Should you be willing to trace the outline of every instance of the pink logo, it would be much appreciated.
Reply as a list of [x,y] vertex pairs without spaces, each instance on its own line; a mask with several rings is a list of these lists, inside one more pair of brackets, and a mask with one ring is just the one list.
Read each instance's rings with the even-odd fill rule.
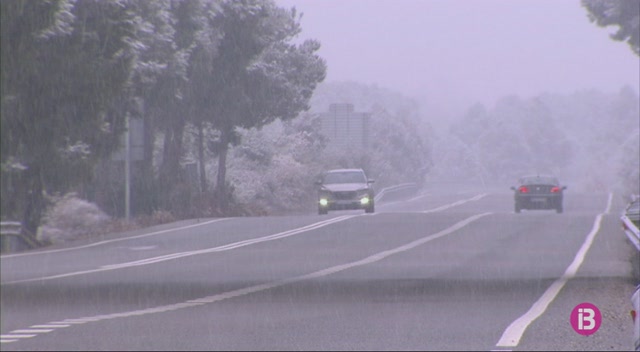
[[602,318],[599,309],[593,304],[586,302],[584,302],[577,305],[571,312],[570,321],[573,328],[577,333],[585,336],[593,334],[600,328]]

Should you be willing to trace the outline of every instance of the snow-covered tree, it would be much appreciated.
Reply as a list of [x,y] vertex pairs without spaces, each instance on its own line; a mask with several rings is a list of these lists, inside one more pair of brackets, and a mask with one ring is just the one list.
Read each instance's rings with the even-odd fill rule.
[[0,62],[2,79],[0,97],[2,101],[1,127],[2,161],[17,160],[25,167],[19,176],[12,178],[13,185],[6,185],[3,174],[3,198],[10,197],[19,199],[13,208],[5,207],[3,202],[2,215],[22,219],[24,227],[32,234],[37,231],[44,208],[44,192],[62,191],[83,182],[90,177],[91,166],[98,158],[106,156],[118,146],[119,135],[123,128],[124,116],[116,112],[125,87],[130,83],[133,60],[139,42],[131,35],[137,31],[134,15],[121,1],[68,1],[64,0],[38,1],[6,0],[0,2],[1,28],[0,32],[1,50]]
[[227,153],[230,145],[237,145],[240,137],[236,128],[260,127],[277,119],[291,119],[306,108],[315,86],[325,78],[326,64],[316,53],[320,46],[317,41],[308,40],[300,44],[293,44],[293,40],[300,31],[299,17],[294,8],[289,10],[278,7],[272,0],[223,1],[221,10],[214,20],[219,23],[222,34],[217,54],[210,59],[192,79],[199,89],[191,91],[191,99],[198,108],[198,116],[220,132],[219,140],[214,144],[219,159],[217,176],[216,191],[221,202],[226,202],[228,195],[226,175]]

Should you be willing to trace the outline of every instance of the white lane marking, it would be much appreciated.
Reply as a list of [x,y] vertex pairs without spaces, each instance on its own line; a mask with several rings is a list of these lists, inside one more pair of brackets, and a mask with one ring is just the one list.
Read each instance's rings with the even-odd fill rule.
[[12,333],[5,335],[0,335],[0,339],[14,339],[31,338],[37,336],[36,334],[10,334]]
[[519,342],[528,326],[535,320],[542,315],[567,282],[569,280],[575,276],[579,268],[583,262],[587,253],[594,241],[595,237],[600,230],[600,226],[603,216],[609,212],[613,195],[610,193],[605,211],[596,216],[593,226],[572,262],[561,277],[554,281],[551,285],[526,313],[511,323],[503,333],[502,336],[496,345],[498,347],[514,347],[518,346]]
[[49,280],[87,274],[120,269],[143,265],[147,265],[170,260],[201,254],[224,251],[268,241],[279,239],[295,235],[349,219],[359,215],[346,215],[333,218],[287,231],[258,238],[237,242],[221,246],[200,250],[177,253],[130,262],[103,266],[99,268],[44,277],[19,280],[10,281],[1,283],[4,285],[10,284]]
[[607,204],[607,205],[604,212],[606,214],[608,214],[610,211],[612,204],[613,197],[613,193],[609,193]]
[[338,265],[311,273],[295,277],[258,285],[248,287],[179,303],[140,310],[73,319],[68,319],[58,322],[52,322],[48,324],[81,324],[106,320],[166,312],[203,305],[270,289],[305,280],[317,278],[329,275],[352,268],[376,262],[392,255],[407,251],[423,244],[452,233],[483,217],[492,214],[488,212],[472,216],[436,233],[411,242],[393,249],[380,252],[360,260],[344,264]]
[[384,207],[395,204],[402,203],[406,203],[411,202],[425,197],[431,194],[429,193],[424,193],[419,195],[418,195],[406,200],[402,200],[387,202],[380,202],[382,203],[378,206]]
[[428,213],[437,212],[451,208],[471,201],[476,201],[488,195],[485,192],[484,194],[480,194],[468,199],[464,199],[450,204],[438,207],[433,209],[422,211],[422,213]]
[[[174,231],[178,231],[195,227],[202,226],[217,222],[232,219],[230,218],[221,218],[201,223],[189,225],[181,227],[158,231],[146,234],[116,239],[102,241],[82,246],[52,250],[33,252],[29,252],[12,254],[8,254],[0,256],[0,259],[11,258],[34,255],[55,253],[80,249],[88,248],[100,245],[134,239],[147,237]],[[460,201],[449,205],[431,210],[423,211],[426,213],[439,211],[467,202],[465,201]],[[409,200],[410,201],[429,195],[425,194],[416,197]],[[480,195],[481,198],[487,195]],[[473,198],[469,200],[478,200]]]
[[150,245],[148,246],[144,246],[130,247],[127,249],[134,251],[142,251],[154,249],[158,247],[157,245]]
[[[469,202],[478,200],[488,195],[489,194],[485,193],[481,194],[475,196],[471,198],[460,200],[453,203],[446,204],[442,206],[435,208],[423,211],[396,211],[384,212],[387,213],[416,213],[425,214],[438,212]],[[390,204],[392,203],[387,203]]]
[[30,334],[47,333],[53,331],[53,329],[22,329],[20,330],[16,330],[10,332],[13,334]]
[[105,244],[134,239],[142,238],[161,234],[174,231],[178,231],[195,227],[207,225],[213,223],[231,219],[229,218],[222,218],[200,223],[194,224],[176,228],[168,229],[140,235],[128,237],[109,240],[102,241],[86,245],[68,248],[53,250],[20,253],[14,254],[2,255],[0,259],[19,257],[32,255],[47,254],[67,251],[87,248]]
[[283,238],[320,228],[335,223],[349,219],[356,215],[346,215],[340,217],[334,218],[295,229],[258,238],[246,240],[225,245],[201,250],[189,251],[177,253],[130,262],[104,266],[101,268],[110,269],[114,269],[151,264],[174,259],[200,254],[224,251],[259,243]]
[[431,193],[423,193],[419,195],[418,195],[407,200],[407,202],[409,202],[417,200],[425,197],[431,195]]
[[309,274],[290,279],[283,280],[283,284],[321,277],[342,271],[351,268],[373,263],[381,260],[389,256],[410,250],[418,246],[447,235],[454,232],[483,217],[492,214],[489,212],[484,213],[472,216],[432,235],[419,239],[398,247],[375,254],[361,260],[345,264],[339,265]]
[[42,334],[51,332],[57,329],[69,327],[75,324],[82,324],[87,322],[85,321],[79,322],[75,321],[65,322],[66,323],[58,322],[51,322],[47,324],[33,325],[28,329],[23,329],[15,330],[11,331],[8,335],[0,335],[0,343],[5,344],[19,341],[20,339],[36,337],[38,334]]

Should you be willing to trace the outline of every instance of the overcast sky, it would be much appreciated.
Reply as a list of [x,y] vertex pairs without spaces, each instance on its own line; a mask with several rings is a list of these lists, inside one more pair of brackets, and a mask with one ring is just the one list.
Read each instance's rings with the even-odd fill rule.
[[513,94],[528,98],[546,92],[563,94],[585,89],[596,89],[606,92],[616,92],[624,85],[630,85],[636,92],[640,91],[640,61],[627,44],[608,38],[615,29],[599,27],[588,20],[587,13],[578,0],[275,0],[279,5],[287,8],[294,7],[303,13],[301,39],[316,38],[322,43],[320,55],[328,61],[327,81],[355,81],[395,90],[433,105],[456,107],[479,102],[491,107],[500,97]]

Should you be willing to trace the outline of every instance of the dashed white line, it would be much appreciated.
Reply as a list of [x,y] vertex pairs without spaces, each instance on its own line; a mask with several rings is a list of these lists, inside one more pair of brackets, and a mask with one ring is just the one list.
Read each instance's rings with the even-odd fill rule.
[[352,218],[355,215],[345,216],[334,218],[291,230],[258,238],[246,240],[225,245],[201,250],[176,253],[157,257],[149,258],[137,261],[104,266],[101,268],[110,269],[115,269],[142,265],[146,265],[179,258],[200,254],[215,252],[224,251],[259,243],[287,237],[323,227],[335,223]]
[[221,218],[199,223],[170,229],[162,230],[144,234],[122,238],[115,239],[102,241],[81,246],[52,250],[41,251],[2,255],[0,259],[45,254],[61,252],[67,251],[87,248],[110,243],[135,239],[147,237],[165,233],[174,231],[178,231],[186,229],[191,228],[207,225],[209,224],[226,220],[228,220],[231,218]]
[[[492,213],[484,213],[472,216],[436,233],[411,242],[393,249],[380,252],[360,260],[335,266],[307,274],[274,282],[252,286],[210,296],[200,298],[179,303],[140,310],[88,317],[72,319],[66,319],[62,321],[51,322],[43,325],[32,325],[34,326],[73,325],[112,319],[160,313],[212,303],[224,300],[270,289],[305,280],[317,278],[329,275],[352,268],[376,262],[392,255],[406,251],[428,242],[452,233],[485,216]],[[1,335],[2,343],[16,342],[20,338],[32,337],[38,335]]]
[[103,266],[99,268],[44,277],[19,280],[4,282],[3,285],[10,284],[40,281],[56,279],[87,274],[126,268],[137,266],[146,265],[201,254],[224,251],[268,241],[279,239],[295,235],[349,219],[358,215],[344,215],[308,225],[303,227],[282,232],[258,238],[246,240],[225,245],[201,250],[176,253],[157,257],[149,258],[137,261]]

